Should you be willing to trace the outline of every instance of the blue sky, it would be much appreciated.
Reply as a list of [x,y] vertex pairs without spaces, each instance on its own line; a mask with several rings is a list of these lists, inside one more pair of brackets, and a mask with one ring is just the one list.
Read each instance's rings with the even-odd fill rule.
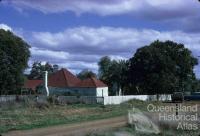
[[[89,69],[97,72],[98,67],[97,63],[100,57],[107,55],[114,59],[126,59],[132,57],[137,48],[138,48],[149,44],[155,40],[171,40],[185,44],[186,47],[192,50],[194,56],[200,56],[200,3],[196,0],[140,0],[142,1],[134,0],[62,0],[2,0],[0,4],[0,28],[8,29],[20,36],[31,45],[31,53],[32,55],[29,62],[29,66],[35,61],[45,61],[65,67],[76,73],[83,69]],[[200,78],[200,65],[194,68],[197,75]]]

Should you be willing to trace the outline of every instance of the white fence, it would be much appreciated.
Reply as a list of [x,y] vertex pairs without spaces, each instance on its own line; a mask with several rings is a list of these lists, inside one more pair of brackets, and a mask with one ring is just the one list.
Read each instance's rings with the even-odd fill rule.
[[6,102],[15,101],[16,99],[16,95],[4,95],[0,96],[0,101],[1,103]]
[[110,96],[104,97],[104,103],[102,104],[107,105],[116,104],[120,104],[127,101],[134,99],[146,101],[156,101],[158,96],[158,100],[161,101],[170,101],[171,99],[171,95],[157,95],[159,96],[155,95],[127,95],[125,96]]
[[132,95],[130,96],[112,96],[104,97],[104,103],[102,104],[107,105],[116,104],[120,104],[124,102],[128,101],[132,99],[134,99],[145,100],[143,101],[147,100],[147,97],[149,96],[145,95],[138,95],[134,96],[136,95]]
[[[80,103],[93,104],[98,103],[106,105],[116,104],[120,104],[127,101],[134,99],[136,99],[146,101],[153,101],[157,100],[157,95],[127,95],[125,96],[107,96],[103,97],[89,96],[78,96],[80,97],[74,96],[61,96],[53,97],[53,99],[57,101],[59,103],[63,104],[76,103]],[[47,101],[47,97],[42,95],[35,97],[37,96],[31,95],[22,95],[18,96],[14,95],[10,95],[6,96],[0,96],[0,103],[11,102],[17,101],[17,99],[20,100],[28,100],[43,101]],[[158,97],[160,101],[167,101],[171,100],[171,95],[159,95],[159,97]]]

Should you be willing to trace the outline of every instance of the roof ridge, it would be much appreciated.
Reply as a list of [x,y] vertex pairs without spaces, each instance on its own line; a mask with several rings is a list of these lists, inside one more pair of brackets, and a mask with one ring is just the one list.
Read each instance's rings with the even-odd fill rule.
[[90,78],[94,84],[95,86],[96,88],[97,86],[97,85],[95,81],[94,77],[90,77]]
[[63,68],[53,74],[50,78],[49,76],[49,86],[57,87],[55,86],[62,87],[76,87],[77,82],[78,82],[81,80],[79,79],[73,74],[71,72],[64,68]]
[[69,84],[67,79],[67,75],[66,74],[65,69],[61,68],[63,69],[61,69],[64,75],[64,78],[67,86]]

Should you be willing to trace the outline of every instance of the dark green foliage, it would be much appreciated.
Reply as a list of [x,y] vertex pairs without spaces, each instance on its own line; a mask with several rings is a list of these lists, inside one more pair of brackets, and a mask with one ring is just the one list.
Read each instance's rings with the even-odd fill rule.
[[53,67],[53,72],[57,72],[59,70],[59,66],[56,64],[54,64]]
[[23,74],[24,71],[27,66],[27,63],[30,56],[29,45],[19,37],[15,36],[12,32],[3,30],[4,29],[0,29],[0,90],[1,92],[0,93],[1,95],[6,94],[16,94],[20,89],[23,84],[24,77]]
[[82,80],[92,77],[95,77],[96,79],[97,75],[91,71],[87,69],[82,70],[78,75],[77,73],[77,77],[81,79]]
[[101,80],[105,82],[105,83],[109,85],[110,81],[109,79],[110,75],[111,60],[108,56],[104,56],[106,57],[102,57],[98,63],[99,67],[99,76]]
[[192,81],[197,80],[193,71],[194,66],[198,64],[197,59],[193,57],[191,52],[189,49],[185,48],[183,44],[178,44],[174,42],[170,41],[163,42],[159,41],[156,41],[151,44],[138,49],[134,56],[129,61],[129,80],[131,84],[135,87],[138,92],[148,94],[156,94],[171,93],[175,91],[186,91],[186,85],[191,85]]
[[190,85],[188,91],[200,92],[200,80],[198,79],[194,80],[193,79],[191,84],[188,85]]
[[99,66],[99,75],[100,79],[106,83],[109,87],[109,93],[112,95],[118,94],[120,89],[122,89],[122,94],[124,91],[127,80],[127,76],[126,74],[128,70],[127,63],[128,65],[127,61],[123,60],[115,61],[117,60],[112,60],[107,56],[101,58],[98,64]]
[[43,79],[44,73],[44,71],[48,71],[48,74],[51,74],[57,71],[58,71],[59,67],[58,65],[53,65],[53,66],[49,63],[47,62],[46,64],[42,65],[41,62],[34,62],[32,66],[32,68],[29,76],[27,77],[30,79]]

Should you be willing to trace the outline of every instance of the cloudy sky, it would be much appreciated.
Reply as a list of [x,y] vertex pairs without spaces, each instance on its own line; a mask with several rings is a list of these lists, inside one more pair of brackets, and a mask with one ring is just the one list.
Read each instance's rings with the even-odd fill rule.
[[[107,55],[114,59],[126,59],[132,57],[137,48],[147,45],[156,40],[172,40],[176,42],[185,44],[187,48],[191,49],[195,57],[200,56],[200,2],[197,0],[1,0],[0,5],[0,28],[13,31],[16,34],[28,42],[31,46],[31,53],[32,55],[29,62],[30,66],[35,61],[47,61],[53,64],[58,64],[59,66],[67,68],[76,73],[86,68],[97,72],[98,67],[97,63],[100,57]],[[195,69],[197,76],[200,77],[200,66],[198,65]]]

